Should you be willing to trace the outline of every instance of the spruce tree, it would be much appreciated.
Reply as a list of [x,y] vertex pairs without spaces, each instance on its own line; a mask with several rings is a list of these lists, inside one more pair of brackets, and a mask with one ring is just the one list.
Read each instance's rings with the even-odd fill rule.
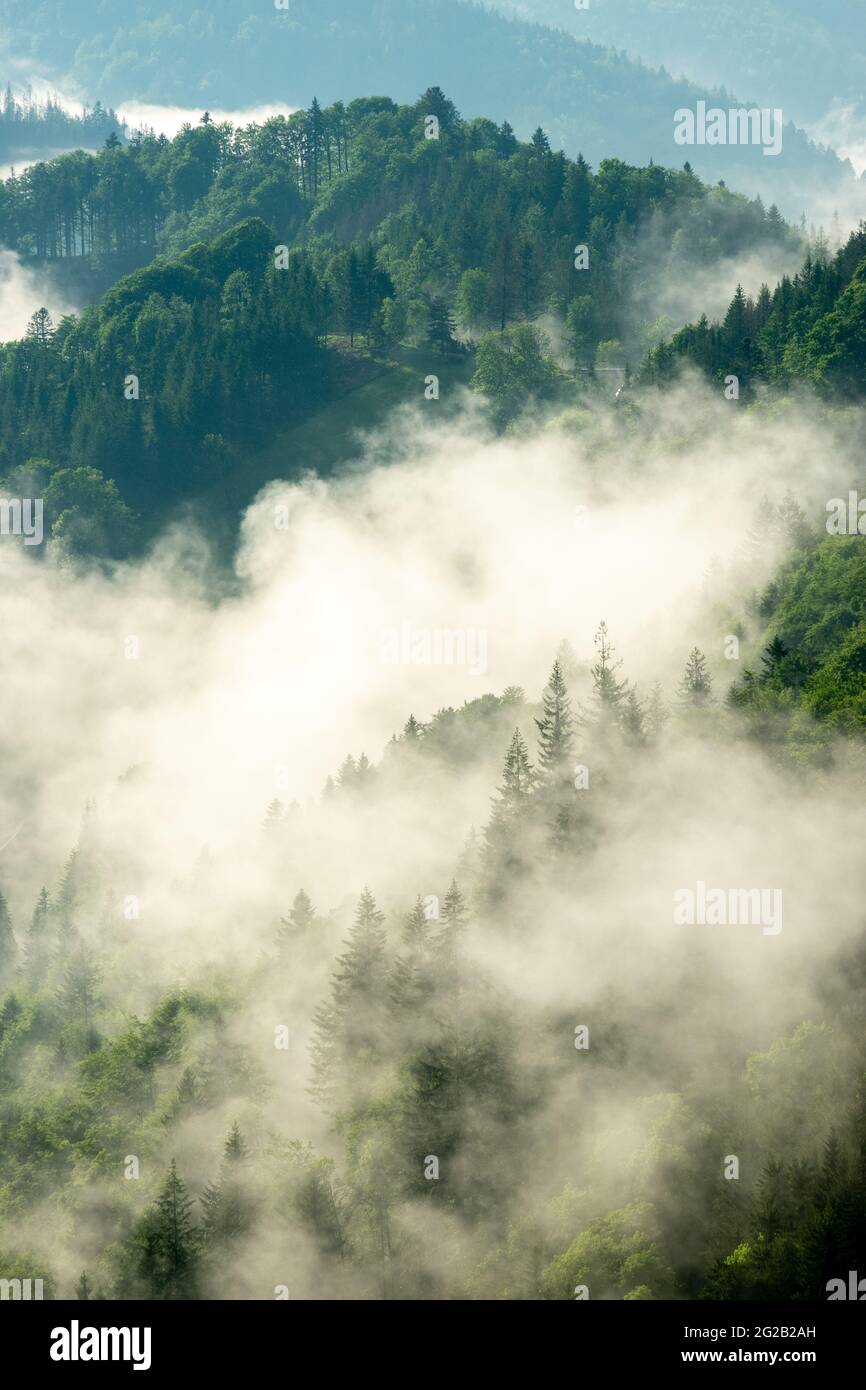
[[17,962],[18,949],[12,930],[10,917],[6,900],[4,896],[0,891],[0,980],[13,971]]
[[348,934],[345,951],[338,957],[332,980],[331,999],[314,1014],[315,1033],[311,1049],[313,1077],[312,1092],[324,1103],[330,1103],[354,1066],[377,1056],[383,1043],[389,993],[384,916],[378,909],[372,893],[365,887],[359,902],[353,925]]
[[23,970],[28,983],[33,988],[38,987],[43,981],[48,965],[50,954],[49,932],[50,902],[47,890],[44,886],[40,891],[27,933],[23,951]]
[[621,725],[624,704],[628,694],[628,681],[618,680],[616,674],[622,663],[613,660],[614,648],[611,642],[606,623],[601,621],[593,642],[597,652],[597,659],[591,670],[593,689],[590,719],[594,726],[604,732]]
[[646,735],[651,742],[655,742],[660,736],[670,717],[669,712],[663,698],[660,682],[655,682],[646,711],[645,725]]
[[571,703],[560,664],[558,660],[553,665],[550,679],[542,697],[543,718],[535,721],[539,732],[538,764],[541,783],[548,787],[561,787],[563,783],[571,780],[570,770],[574,757],[574,722],[571,710]]
[[316,911],[307,893],[301,888],[294,899],[288,915],[281,919],[279,931],[277,937],[277,943],[281,956],[291,956],[293,946],[310,931],[316,920]]
[[403,949],[397,956],[391,969],[389,989],[392,1005],[399,1012],[416,1012],[430,991],[429,961],[430,927],[420,895],[404,923],[402,934]]
[[75,922],[75,915],[79,897],[80,881],[79,850],[72,851],[65,865],[63,876],[55,901],[55,910],[57,918],[57,954],[60,961],[65,961],[74,947],[78,937]]
[[279,799],[275,798],[269,804],[267,808],[263,828],[267,832],[274,832],[280,830],[283,826],[285,819],[285,809],[282,803]]
[[431,303],[428,319],[427,332],[427,339],[442,357],[446,357],[454,346],[454,318],[447,304],[441,298],[434,298]]
[[484,830],[484,843],[482,851],[482,860],[488,876],[504,873],[514,857],[515,837],[519,837],[521,819],[530,804],[537,778],[529,760],[528,749],[519,729],[515,730],[505,758],[501,784],[493,801],[491,818]]
[[689,654],[684,672],[678,687],[678,702],[681,708],[688,709],[705,708],[714,702],[712,687],[712,679],[708,670],[706,658],[696,646]]
[[634,746],[638,746],[646,742],[646,721],[644,709],[639,700],[635,688],[630,688],[622,705],[620,724],[626,741]]
[[248,1149],[236,1120],[225,1141],[224,1150],[225,1159],[231,1163],[239,1163],[248,1156]]
[[60,986],[56,995],[61,1016],[68,1022],[76,1025],[85,1051],[93,1051],[98,1045],[99,1040],[94,1024],[94,1016],[101,1002],[98,990],[102,976],[91,951],[86,947],[80,947],[70,957],[64,969]]
[[192,1205],[183,1182],[177,1173],[176,1162],[172,1159],[166,1179],[154,1205],[145,1215],[135,1232],[138,1273],[148,1282],[151,1298],[165,1300],[188,1299],[196,1297],[199,1238],[191,1217]]
[[437,943],[441,955],[444,959],[453,961],[458,954],[465,934],[468,914],[465,900],[456,881],[452,881],[444,901],[441,918],[442,924]]
[[225,1141],[219,1182],[206,1185],[200,1199],[203,1211],[202,1234],[205,1247],[211,1252],[218,1250],[240,1235],[248,1228],[252,1213],[252,1204],[244,1192],[241,1174],[242,1167],[248,1155],[248,1150],[238,1125],[235,1121]]

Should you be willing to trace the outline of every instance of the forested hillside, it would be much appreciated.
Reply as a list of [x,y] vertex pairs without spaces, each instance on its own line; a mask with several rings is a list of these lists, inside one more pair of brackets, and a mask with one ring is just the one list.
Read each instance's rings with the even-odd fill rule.
[[[853,1080],[865,1065],[863,988],[844,991],[833,968],[815,962],[813,1015],[774,1038],[750,1015],[702,1039],[699,1059],[673,1044],[667,1019],[690,1031],[704,1008],[742,998],[710,970],[700,949],[658,980],[652,999],[641,998],[624,963],[599,999],[586,984],[564,1000],[534,1001],[493,962],[525,951],[527,933],[541,946],[538,895],[576,893],[607,855],[606,845],[622,796],[645,799],[679,740],[700,730],[735,750],[746,726],[719,705],[704,654],[691,652],[674,700],[639,701],[601,624],[585,700],[572,702],[565,673],[577,658],[564,646],[538,705],[514,689],[407,723],[378,764],[348,756],[316,806],[270,805],[251,867],[289,865],[281,922],[248,915],[244,957],[229,974],[212,964],[188,984],[143,993],[136,983],[150,950],[122,888],[134,866],[93,809],[56,885],[41,892],[29,920],[12,923],[0,897],[0,969],[7,988],[0,1011],[0,1210],[6,1230],[27,1229],[27,1215],[43,1208],[62,1213],[62,1249],[37,1253],[5,1235],[0,1269],[5,1278],[41,1270],[51,1295],[81,1299],[241,1297],[432,1299],[572,1299],[582,1284],[600,1299],[721,1298],[812,1299],[863,1248],[864,1099]],[[340,825],[380,823],[406,795],[429,803],[505,743],[507,752],[485,825],[469,841],[440,895],[381,908],[368,887],[353,910],[323,911],[298,882],[297,858]],[[281,1094],[304,1083],[306,1041],[321,1149],[278,1122]],[[210,903],[223,866],[210,855],[174,893],[171,921]],[[722,1182],[722,1156],[734,1150],[746,1165],[741,1183]],[[590,756],[593,793],[572,774],[579,746]],[[133,786],[112,798],[120,817]],[[860,980],[862,944],[848,962]]]
[[[724,107],[756,101],[784,109],[781,99],[749,90],[726,93],[636,63],[625,56],[621,40],[608,49],[576,40],[541,24],[511,21],[485,7],[456,0],[375,0],[359,4],[357,0],[295,0],[279,11],[271,3],[239,5],[237,0],[171,0],[149,8],[147,14],[121,14],[110,0],[71,7],[62,0],[39,0],[24,11],[14,0],[3,0],[0,9],[9,54],[37,62],[59,83],[97,93],[115,105],[132,100],[232,110],[276,100],[307,108],[315,94],[328,106],[353,92],[386,93],[404,103],[435,82],[469,115],[510,122],[523,140],[542,124],[554,144],[595,164],[612,155],[636,164],[670,164],[681,155],[674,141],[674,112],[715,95]],[[850,169],[831,152],[819,150],[792,124],[786,124],[782,154],[771,159],[751,145],[694,148],[691,156],[700,175],[713,183],[719,179],[780,205],[787,216],[797,218],[811,198],[847,203],[854,185]]]
[[692,363],[719,382],[733,372],[746,390],[753,392],[762,385],[783,388],[805,383],[832,397],[861,400],[866,389],[866,222],[859,228],[833,256],[823,244],[808,255],[800,273],[782,279],[772,293],[766,285],[755,298],[738,288],[722,322],[710,322],[704,314],[698,323],[687,326],[649,353],[644,369],[645,380],[661,382],[685,362]]
[[[42,1279],[47,1298],[90,1300],[818,1300],[866,1260],[866,1012],[861,815],[866,767],[866,535],[828,528],[826,504],[862,482],[866,227],[837,247],[694,169],[561,153],[550,128],[463,114],[437,85],[406,106],[384,95],[347,98],[238,128],[205,114],[172,140],[145,134],[39,164],[0,186],[0,241],[26,273],[93,277],[95,302],[57,322],[37,304],[26,337],[0,346],[0,620],[4,633],[0,715],[0,1281]],[[115,42],[116,6],[35,6],[41,59],[77,48],[78,69],[115,62],[174,94],[191,33],[214,68],[199,94],[231,96],[223,4],[139,20]],[[350,23],[302,0],[285,16],[231,17],[253,61],[281,25]],[[45,545],[22,543],[19,498],[45,502]],[[447,5],[483,44],[495,23],[484,11]],[[386,0],[365,38],[372,54],[382,22],[402,33]],[[722,323],[695,307],[724,300],[745,279]]]
[[651,66],[664,66],[668,72],[713,86],[725,87],[759,103],[782,106],[799,125],[823,117],[833,106],[860,102],[866,85],[866,61],[863,44],[866,33],[864,14],[845,0],[831,0],[817,8],[810,0],[687,0],[609,0],[580,9],[556,0],[492,0],[492,7],[510,15],[564,28],[577,37],[621,50]]
[[[552,149],[543,130],[521,144],[508,124],[462,119],[445,95],[433,88],[409,108],[384,98],[367,98],[235,130],[206,120],[170,140],[152,137],[38,164],[0,187],[0,238],[31,265],[96,266],[103,282],[139,261],[143,267],[114,285],[97,306],[55,325],[42,312],[34,317],[26,340],[0,348],[0,474],[16,489],[29,477],[45,496],[51,525],[65,515],[66,545],[87,549],[112,534],[108,554],[125,554],[133,532],[115,521],[117,504],[160,513],[225,477],[274,435],[364,379],[356,351],[385,357],[402,343],[430,344],[433,367],[493,330],[521,327],[518,337],[484,343],[477,384],[491,395],[504,422],[535,392],[599,366],[623,369],[672,328],[664,286],[714,274],[734,254],[787,261],[802,243],[773,207],[700,182],[693,173],[604,160],[597,171]],[[558,367],[534,321],[541,315],[563,341]],[[424,137],[430,115],[439,121],[438,139]]]
[[92,109],[84,108],[80,114],[71,114],[52,97],[39,100],[32,92],[17,95],[7,83],[0,111],[0,161],[13,163],[15,159],[25,159],[64,149],[85,148],[99,148],[113,135],[122,139],[126,128],[113,111],[106,110],[98,100]]

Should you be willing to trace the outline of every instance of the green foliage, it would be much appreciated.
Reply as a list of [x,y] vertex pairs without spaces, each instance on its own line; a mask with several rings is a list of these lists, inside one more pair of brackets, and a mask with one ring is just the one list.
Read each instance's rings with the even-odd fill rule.
[[786,388],[803,381],[834,397],[862,399],[866,385],[866,222],[861,225],[831,258],[822,242],[809,249],[802,270],[792,278],[785,276],[771,294],[765,285],[756,300],[746,296],[739,285],[722,323],[709,323],[705,316],[675,333],[669,342],[654,347],[647,354],[642,371],[643,381],[665,381],[687,360],[719,382],[734,374],[747,393],[764,384]]
[[532,324],[517,324],[499,334],[488,334],[479,342],[473,386],[491,400],[495,420],[502,426],[517,417],[530,401],[548,398],[557,379],[557,371],[550,353],[550,345],[544,334]]

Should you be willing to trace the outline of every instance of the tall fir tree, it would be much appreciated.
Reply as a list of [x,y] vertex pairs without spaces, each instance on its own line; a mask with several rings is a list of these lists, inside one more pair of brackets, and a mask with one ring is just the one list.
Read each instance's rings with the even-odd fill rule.
[[47,889],[43,886],[38,897],[24,943],[22,967],[28,985],[34,989],[44,981],[50,959],[51,952],[49,934],[51,906]]
[[606,623],[602,620],[593,640],[598,656],[591,670],[593,685],[589,723],[604,736],[614,728],[621,726],[625,703],[628,697],[628,681],[616,679],[622,661],[613,661],[614,651]]
[[678,687],[678,703],[681,709],[694,709],[705,708],[714,703],[712,680],[704,654],[696,646],[689,654],[684,672]]
[[311,1049],[313,1077],[311,1091],[325,1104],[330,1104],[340,1092],[343,1082],[368,1060],[375,1059],[384,1045],[389,993],[388,969],[384,920],[369,889],[365,888],[359,901],[353,925],[348,934],[345,951],[338,957],[332,983],[330,1000],[319,1008],[314,1015],[315,1033]]
[[140,1221],[133,1236],[137,1274],[146,1282],[152,1298],[162,1300],[184,1300],[196,1297],[200,1242],[192,1217],[192,1205],[183,1182],[177,1172],[176,1162],[173,1158],[164,1184],[153,1206]]
[[308,934],[316,920],[316,911],[310,898],[304,889],[300,889],[295,896],[287,916],[281,919],[280,926],[277,936],[277,945],[281,957],[291,957],[295,945]]
[[11,975],[17,965],[18,949],[12,929],[11,921],[5,896],[0,891],[0,981]]

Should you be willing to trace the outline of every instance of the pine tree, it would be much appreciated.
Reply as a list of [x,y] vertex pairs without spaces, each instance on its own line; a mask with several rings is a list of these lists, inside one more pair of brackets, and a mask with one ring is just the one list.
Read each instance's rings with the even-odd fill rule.
[[422,900],[419,896],[403,927],[403,942],[410,954],[415,955],[423,954],[428,947],[429,929],[428,919],[425,914]]
[[429,993],[430,987],[429,961],[430,929],[420,895],[404,923],[402,934],[404,950],[396,957],[391,971],[389,989],[392,1005],[396,1011],[416,1013]]
[[479,873],[481,848],[478,833],[473,825],[469,832],[456,866],[456,877],[459,881],[467,883],[471,890],[475,884]]
[[78,936],[74,919],[79,896],[79,852],[76,848],[71,853],[66,863],[60,886],[56,896],[55,905],[57,920],[57,939],[58,957],[61,962],[65,960],[74,946]]
[[454,331],[455,325],[452,313],[445,301],[440,298],[434,298],[431,303],[428,317],[427,334],[428,340],[437,350],[442,357],[446,357],[454,346]]
[[336,780],[337,787],[343,791],[353,791],[357,783],[357,766],[355,760],[351,755],[347,755],[347,757],[339,768]]
[[490,906],[501,900],[507,890],[508,875],[519,869],[523,862],[520,850],[522,834],[525,830],[525,814],[530,804],[538,780],[529,760],[528,750],[519,729],[515,729],[504,763],[502,781],[493,800],[491,818],[484,830],[481,858],[485,876],[484,896]]
[[44,886],[39,894],[25,941],[23,953],[23,970],[30,987],[37,987],[43,981],[47,968],[50,955],[49,933],[50,901],[47,890]]
[[83,1271],[79,1280],[77,1288],[77,1299],[81,1301],[89,1301],[91,1297],[90,1285],[88,1279],[86,1271]]
[[134,1240],[136,1246],[138,1272],[149,1283],[151,1298],[169,1300],[195,1298],[196,1282],[199,1247],[198,1233],[193,1224],[191,1212],[192,1205],[183,1182],[177,1173],[176,1162],[172,1159],[168,1174],[155,1204],[145,1215],[136,1230]]
[[263,828],[267,832],[272,833],[281,829],[285,820],[285,809],[282,803],[279,799],[275,798],[269,804],[267,808]]
[[0,891],[0,981],[5,976],[13,971],[17,962],[18,949],[12,929],[7,903],[4,895]]
[[639,700],[635,688],[629,689],[622,707],[620,724],[626,741],[634,746],[638,746],[646,742],[646,722],[644,710]]
[[613,661],[614,648],[610,640],[606,623],[602,620],[594,638],[598,659],[591,669],[593,688],[590,722],[604,733],[621,724],[624,704],[628,694],[628,681],[618,680],[616,674],[622,663]]
[[252,1214],[252,1204],[243,1190],[241,1170],[249,1151],[236,1121],[226,1138],[219,1182],[207,1184],[200,1198],[203,1211],[202,1234],[206,1249],[212,1253],[238,1237],[248,1228]]
[[538,764],[540,780],[546,786],[561,786],[564,781],[571,782],[571,767],[574,757],[573,717],[571,711],[571,703],[559,661],[554,661],[551,676],[542,698],[543,715],[541,720],[536,720],[539,736]]
[[307,893],[301,888],[294,899],[288,915],[281,919],[280,928],[277,937],[277,942],[281,955],[291,956],[293,946],[310,931],[316,920],[316,911]]
[[247,1157],[248,1149],[236,1120],[225,1141],[224,1152],[226,1160],[232,1163],[238,1163]]
[[49,346],[54,336],[55,330],[52,318],[48,310],[42,307],[33,314],[27,325],[26,334],[27,340],[44,349]]
[[698,648],[693,648],[689,655],[684,672],[678,687],[679,704],[681,708],[705,708],[714,702],[711,677],[708,670],[706,659]]
[[101,981],[101,973],[90,950],[80,946],[69,959],[64,970],[61,983],[56,996],[61,1014],[69,1022],[78,1025],[85,1051],[93,1051],[98,1045],[99,1040],[94,1025],[94,1015],[101,1001],[98,992],[98,987]]
[[563,639],[556,653],[556,661],[560,668],[563,678],[567,685],[575,682],[581,673],[576,654],[571,644],[567,639]]
[[441,954],[447,960],[453,960],[459,953],[465,932],[468,914],[465,901],[456,881],[452,881],[444,901],[441,920],[442,925],[437,944]]
[[780,637],[775,635],[765,649],[761,657],[761,662],[764,669],[760,676],[761,683],[765,683],[774,679],[778,675],[780,666],[789,653],[788,648]]
[[667,707],[664,701],[660,683],[655,682],[646,711],[645,725],[646,735],[651,742],[655,742],[660,736],[670,717]]
[[383,1042],[389,991],[384,920],[369,889],[365,888],[360,899],[353,924],[333,976],[330,1001],[319,1008],[314,1015],[315,1034],[312,1046],[313,1093],[325,1104],[332,1100],[350,1069],[377,1055]]

